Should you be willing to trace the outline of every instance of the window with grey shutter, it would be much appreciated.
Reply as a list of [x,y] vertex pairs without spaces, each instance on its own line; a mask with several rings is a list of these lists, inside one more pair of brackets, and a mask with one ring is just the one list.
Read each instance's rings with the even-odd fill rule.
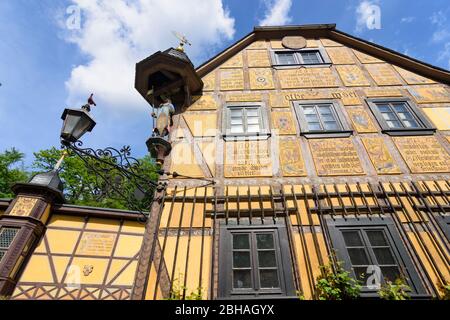
[[244,297],[259,296],[263,297],[295,295],[291,267],[291,261],[288,248],[289,245],[284,225],[264,225],[252,227],[246,226],[233,226],[221,225],[219,257],[220,262],[219,279],[219,290],[221,297]]
[[301,130],[301,134],[308,138],[321,137],[341,137],[350,136],[353,132],[349,127],[342,116],[339,116],[340,109],[337,104],[331,101],[311,101],[307,102],[293,102]]
[[264,107],[260,104],[248,103],[242,103],[240,104],[236,104],[228,105],[224,108],[223,121],[224,134],[223,135],[226,140],[243,139],[247,140],[256,139],[267,139],[269,135],[268,125]]
[[332,64],[328,57],[325,51],[320,49],[303,49],[301,50],[282,50],[272,51],[272,62],[273,66],[283,67],[284,66],[312,66],[317,65]]
[[390,218],[386,218],[372,217],[371,219],[365,218],[344,218],[326,219],[329,229],[333,247],[339,260],[344,262],[344,267],[351,272],[352,276],[361,282],[363,296],[377,296],[378,294],[376,289],[370,287],[373,283],[367,281],[373,274],[373,268],[368,268],[371,266],[378,266],[381,272],[380,285],[389,281],[393,282],[400,277],[405,280],[412,290],[411,295],[421,295],[426,293],[425,289],[411,260],[393,222]]
[[419,109],[408,99],[368,99],[367,101],[370,108],[377,120],[383,132],[392,135],[432,135],[436,130],[430,122],[425,117]]

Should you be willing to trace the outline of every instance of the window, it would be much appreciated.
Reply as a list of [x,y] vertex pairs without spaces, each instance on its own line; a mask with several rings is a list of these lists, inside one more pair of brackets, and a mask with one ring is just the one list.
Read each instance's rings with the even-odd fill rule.
[[295,295],[291,270],[291,266],[287,238],[284,226],[280,225],[268,227],[267,225],[250,228],[247,226],[228,226],[224,225],[221,229],[220,243],[219,272],[219,290],[222,297],[282,296],[291,295]]
[[276,51],[272,52],[273,65],[278,66],[309,65],[320,65],[327,64],[331,63],[328,57],[324,51],[319,49],[320,50],[302,50],[296,51],[290,50]]
[[19,229],[17,228],[1,228],[0,231],[0,262],[8,250],[12,243]]
[[296,102],[294,104],[301,129],[301,134],[310,137],[319,136],[317,137],[349,136],[352,132],[346,123],[338,114],[337,104],[330,102],[317,101],[317,102],[312,101],[308,103],[302,103]]
[[382,128],[383,132],[393,135],[405,135],[428,134],[432,134],[435,130],[431,124],[422,114],[420,110],[416,107],[407,99],[396,100],[396,99],[391,100],[369,99],[368,102],[370,108],[377,119],[378,122]]
[[412,289],[411,295],[423,294],[425,290],[409,257],[398,234],[391,220],[386,218],[376,218],[366,219],[362,218],[360,219],[345,219],[326,220],[329,227],[333,245],[339,260],[343,261],[347,270],[351,271],[354,278],[361,281],[363,287],[362,292],[362,296],[373,296],[377,295],[377,290],[368,286],[372,280],[368,281],[374,273],[373,265],[379,267],[381,274],[380,280],[381,284],[387,281],[395,281],[397,278],[404,277]]
[[440,215],[435,218],[439,225],[440,225],[443,232],[449,241],[450,241],[450,215],[442,216]]
[[268,138],[268,127],[266,118],[261,105],[247,104],[242,103],[241,105],[230,105],[225,108],[224,121],[225,132],[224,137],[239,137]]

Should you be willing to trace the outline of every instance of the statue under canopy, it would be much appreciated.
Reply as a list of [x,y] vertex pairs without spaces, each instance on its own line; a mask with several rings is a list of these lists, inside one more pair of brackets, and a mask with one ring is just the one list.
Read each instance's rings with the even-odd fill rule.
[[156,119],[156,123],[155,127],[153,131],[153,136],[165,138],[169,133],[169,128],[173,125],[173,121],[172,117],[175,112],[175,109],[171,101],[168,97],[161,96],[163,102],[159,106],[155,108],[151,116]]

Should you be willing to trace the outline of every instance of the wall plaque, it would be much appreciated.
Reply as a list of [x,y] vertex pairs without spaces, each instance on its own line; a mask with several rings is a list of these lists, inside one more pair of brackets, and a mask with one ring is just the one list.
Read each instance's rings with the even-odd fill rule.
[[397,66],[394,66],[395,70],[400,74],[407,84],[430,84],[435,83],[433,80],[423,77],[417,74],[404,69]]
[[395,72],[391,66],[387,64],[370,64],[365,66],[371,76],[377,84],[381,86],[390,85],[401,85],[402,83],[397,76]]
[[351,139],[347,138],[335,138],[333,139],[313,139],[309,140],[310,147],[318,176],[356,175],[363,175],[364,171],[361,165],[357,152]]
[[14,216],[29,216],[34,208],[38,200],[37,198],[24,197],[20,196],[15,203],[14,207],[12,209],[9,213],[9,215]]
[[225,144],[225,153],[224,176],[228,178],[257,177],[268,176],[268,177],[272,176],[272,161],[270,155],[269,143],[266,139],[261,141],[249,141],[227,142]]
[[203,77],[202,79],[204,83],[203,91],[214,91],[215,89],[216,82],[215,79],[215,72],[213,72]]
[[421,110],[425,113],[435,126],[438,130],[450,130],[450,107],[434,107],[430,108],[421,108]]
[[392,88],[368,88],[363,90],[368,98],[377,97],[398,97],[403,96],[402,92],[398,89]]
[[250,89],[255,90],[274,89],[274,85],[272,73],[272,69],[266,68],[252,68],[247,72],[249,72],[250,82]]
[[281,167],[282,175],[286,177],[301,176],[305,176],[307,175],[303,158],[299,141],[295,140],[281,140],[279,145],[280,149],[280,163]]
[[391,174],[401,174],[401,171],[397,164],[396,164],[384,142],[383,138],[379,137],[373,137],[368,138],[362,138],[362,141],[369,155],[369,157],[378,175]]
[[291,69],[277,70],[279,79],[280,80],[281,88],[285,89],[306,88],[333,87],[337,87],[338,85],[337,80],[332,72],[330,68],[302,68],[298,69]]
[[222,91],[233,90],[244,90],[244,79],[243,70],[241,69],[223,69],[219,71],[221,75],[220,87]]
[[230,94],[226,95],[226,102],[258,102],[262,101],[262,95],[259,93],[244,93],[240,94]]
[[400,153],[410,169],[412,173],[438,173],[442,172],[445,173],[450,172],[450,157],[434,136],[429,137],[392,137]]
[[267,50],[249,50],[248,52],[247,50],[247,55],[248,67],[270,67],[271,65],[269,58],[269,56]]
[[242,68],[243,66],[243,56],[241,52],[232,57],[223,64],[222,63],[221,68]]
[[328,47],[336,47],[336,46],[338,47],[343,46],[341,44],[332,40],[328,39],[320,39],[323,45],[323,46]]
[[296,131],[292,115],[293,114],[289,111],[284,111],[282,112],[272,112],[271,117],[272,115],[272,121],[273,127],[271,127],[275,130],[278,130],[278,134],[281,135],[291,135],[296,134]]
[[79,248],[78,246],[77,254],[82,255],[107,256],[112,255],[112,251],[116,237],[116,234],[105,233],[95,232],[84,232],[80,241]]
[[351,52],[348,48],[344,47],[328,47],[326,50],[333,64],[355,64],[355,61]]
[[217,103],[213,95],[204,95],[202,96],[194,96],[193,99],[196,100],[188,109],[190,111],[214,110],[218,109],[217,108]]
[[382,63],[383,61],[379,59],[361,52],[356,50],[353,50],[354,53],[357,57],[360,62],[365,64],[374,63]]
[[301,49],[305,47],[306,47],[306,40],[304,37],[300,36],[286,36],[282,39],[282,43],[283,47],[290,49]]
[[265,49],[267,48],[266,43],[264,40],[258,40],[260,41],[256,41],[250,44],[247,48],[248,49]]
[[411,94],[418,103],[441,103],[450,102],[450,91],[444,87],[435,86],[433,87],[413,87],[415,88],[409,87],[408,89]]
[[371,133],[378,132],[377,129],[373,123],[369,116],[365,110],[362,106],[353,106],[351,107],[346,107],[347,112],[353,124],[353,125],[358,133]]
[[[271,40],[270,42],[272,50],[273,49],[284,49],[283,45],[281,40]],[[317,48],[319,45],[317,40],[313,39],[307,39],[306,42],[306,47],[309,48]]]
[[365,76],[359,66],[355,65],[337,65],[336,68],[345,86],[370,86],[370,82],[369,81]]

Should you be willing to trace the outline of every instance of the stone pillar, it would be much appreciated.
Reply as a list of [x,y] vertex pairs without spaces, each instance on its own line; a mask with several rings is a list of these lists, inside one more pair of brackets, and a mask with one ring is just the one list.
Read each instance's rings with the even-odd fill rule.
[[32,254],[35,248],[45,233],[46,225],[51,213],[51,206],[56,202],[62,203],[64,200],[62,191],[63,189],[62,183],[56,171],[35,175],[29,183],[21,183],[17,184],[12,188],[16,196],[4,214],[0,216],[0,296],[7,297],[11,296],[23,270],[26,263]]

